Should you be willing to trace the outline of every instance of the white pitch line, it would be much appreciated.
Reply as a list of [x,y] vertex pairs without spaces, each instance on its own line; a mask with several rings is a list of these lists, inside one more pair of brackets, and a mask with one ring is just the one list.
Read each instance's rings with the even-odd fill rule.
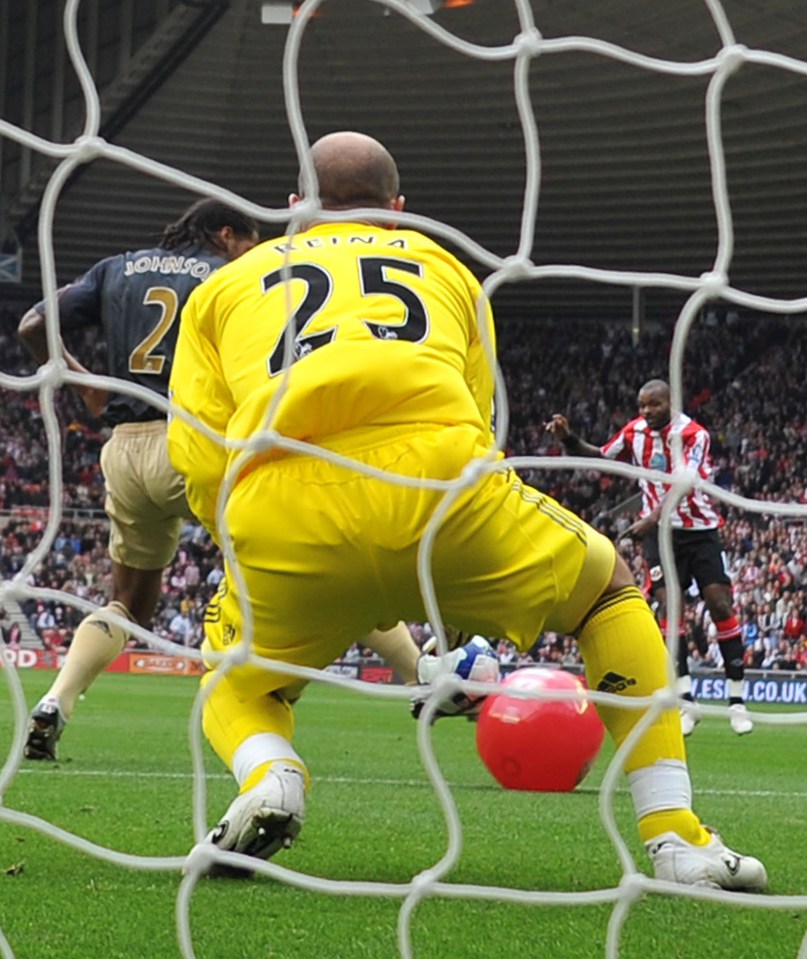
[[[67,778],[77,777],[96,778],[139,778],[189,781],[194,778],[193,773],[146,771],[72,770],[21,767],[18,774],[39,774],[63,776]],[[353,785],[421,788],[433,788],[427,780],[385,779],[368,779],[334,776],[314,776],[316,782]],[[798,798],[807,799],[807,791],[757,790],[698,788],[697,795],[726,796],[735,796],[753,798]],[[225,780],[232,781],[232,775],[223,773],[208,773],[205,780]],[[479,788],[479,784],[464,784],[448,782],[448,786],[453,789]],[[627,788],[621,787],[616,790],[621,794],[628,794]],[[597,793],[596,788],[584,787],[583,791]],[[495,788],[494,784],[490,784],[490,788]]]

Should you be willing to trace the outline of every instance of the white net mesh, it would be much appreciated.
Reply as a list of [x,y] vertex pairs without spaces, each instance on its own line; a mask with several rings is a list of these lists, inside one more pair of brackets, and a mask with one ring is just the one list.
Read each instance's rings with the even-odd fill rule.
[[[669,368],[673,408],[682,408],[684,351],[692,325],[708,301],[721,300],[753,310],[790,315],[807,311],[807,298],[787,301],[752,295],[732,287],[728,279],[733,249],[732,213],[721,135],[721,100],[728,78],[749,63],[807,76],[807,63],[736,43],[731,24],[718,0],[705,0],[720,41],[713,57],[693,63],[652,58],[587,36],[544,39],[536,27],[528,0],[515,0],[520,30],[508,45],[487,47],[468,42],[442,28],[404,0],[375,0],[434,39],[473,59],[513,61],[513,88],[526,154],[526,183],[518,244],[511,257],[498,257],[455,229],[421,216],[400,214],[399,223],[445,238],[490,272],[483,287],[490,298],[505,284],[544,278],[571,278],[630,288],[654,287],[682,292],[688,297],[676,323]],[[594,269],[572,264],[535,266],[531,260],[541,177],[541,148],[527,81],[533,58],[571,51],[584,51],[658,73],[709,78],[704,107],[719,244],[711,269],[700,276]],[[390,897],[400,899],[397,948],[404,959],[413,957],[412,930],[415,908],[427,898],[500,900],[531,905],[611,905],[604,955],[618,957],[623,929],[633,905],[646,892],[784,911],[807,910],[807,896],[754,896],[660,883],[640,872],[618,828],[612,807],[624,757],[660,710],[676,702],[671,687],[653,700],[632,700],[630,708],[651,707],[610,763],[600,791],[600,814],[623,873],[618,886],[584,892],[537,892],[505,887],[451,883],[443,880],[461,857],[463,830],[452,793],[435,755],[432,726],[426,721],[417,725],[418,747],[445,819],[448,837],[446,852],[431,866],[405,882],[337,881],[300,873],[272,862],[257,864],[256,871],[293,886],[337,896]],[[55,143],[0,120],[0,134],[60,161],[44,192],[39,220],[39,241],[51,360],[31,378],[0,374],[3,389],[38,392],[49,449],[51,507],[40,541],[15,579],[1,583],[0,598],[54,600],[88,613],[94,605],[62,591],[26,586],[26,577],[49,552],[62,519],[62,451],[54,398],[57,388],[78,381],[59,358],[53,235],[55,211],[67,179],[79,166],[102,158],[193,191],[232,203],[266,223],[286,223],[290,213],[253,205],[215,185],[101,139],[99,98],[79,44],[76,25],[79,0],[67,0],[64,22],[67,49],[84,93],[86,114],[82,135],[70,144]],[[176,897],[177,936],[182,956],[195,956],[190,917],[191,898],[209,853],[197,846],[188,858],[134,856],[88,841],[39,818],[3,805],[0,820],[43,833],[96,858],[137,870],[187,870]],[[289,123],[304,175],[313,183],[297,70],[302,38],[323,0],[308,0],[288,32],[284,66],[284,82]],[[456,483],[433,484],[447,493],[423,540],[419,570],[427,614],[442,638],[441,618],[429,571],[431,550],[437,528],[455,496],[501,463],[474,461]],[[27,711],[22,686],[12,662],[4,670],[11,696],[15,734],[0,775],[0,795],[5,795],[20,770]],[[197,697],[189,725],[194,767],[193,822],[197,841],[207,833],[206,784],[200,729],[201,697]],[[373,697],[408,699],[406,688],[356,683],[341,677],[274,663],[271,668]],[[704,485],[710,495],[730,506],[768,516],[807,517],[807,505],[745,499],[712,484]],[[682,468],[674,472],[661,527],[662,561],[674,582],[669,516],[696,480]],[[519,456],[508,461],[512,467],[548,470],[593,469],[590,459]],[[342,458],[267,431],[249,442],[243,456],[272,445],[314,453],[337,463]],[[244,641],[219,664],[222,673],[251,654],[251,612],[244,605]],[[501,375],[497,372],[497,441],[503,447],[508,425],[507,400]],[[755,716],[760,725],[807,723],[806,713],[766,712]],[[158,403],[152,393],[103,377],[92,377],[96,384]],[[640,470],[601,460],[597,469],[637,479]],[[176,646],[136,627],[131,631],[158,649],[171,652]],[[0,930],[0,952],[8,959],[16,952]],[[678,622],[677,591],[673,588],[668,620]],[[230,474],[219,504],[219,524],[232,479]],[[596,703],[617,699],[602,693],[590,693]],[[807,934],[797,956],[807,959]],[[546,691],[547,697],[566,698],[573,694]],[[225,535],[224,551],[232,559],[232,545]],[[311,211],[306,205],[298,210],[297,221]],[[384,476],[389,482],[410,482],[401,477]],[[723,715],[727,710],[714,706],[706,711]]]

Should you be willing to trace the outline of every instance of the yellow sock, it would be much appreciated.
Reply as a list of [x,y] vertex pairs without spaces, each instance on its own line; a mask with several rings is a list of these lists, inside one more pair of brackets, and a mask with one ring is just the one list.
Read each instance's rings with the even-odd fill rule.
[[[281,695],[269,694],[245,702],[239,701],[226,677],[216,682],[203,707],[203,730],[213,749],[231,770],[235,751],[249,737],[268,732],[276,734],[291,743],[294,730],[294,713],[288,702]],[[213,677],[212,671],[202,678],[202,684],[207,685]]]
[[[615,692],[624,697],[646,697],[669,684],[673,676],[667,649],[651,610],[637,587],[627,587],[603,598],[580,632],[579,645],[585,665],[587,682],[592,691]],[[669,759],[668,768],[678,766],[688,787],[685,748],[677,708],[663,711],[639,740],[625,762],[625,773],[637,773],[637,778],[653,776],[652,767]],[[710,838],[692,811],[683,805],[668,809],[663,796],[651,798],[651,807],[639,819],[639,829],[643,840],[647,841],[666,831],[674,831],[693,844],[705,844]],[[605,726],[617,746],[621,745],[643,715],[642,711],[610,706],[597,706]]]
[[697,816],[689,810],[680,810],[666,810],[652,813],[640,819],[638,823],[639,834],[643,842],[647,842],[666,832],[675,832],[688,842],[694,845],[706,845],[710,839],[710,834],[701,824]]
[[[203,707],[203,731],[215,752],[237,777],[241,793],[255,785],[273,763],[279,761],[299,768],[305,777],[307,789],[309,784],[308,771],[291,744],[294,730],[294,712],[286,697],[279,692],[267,694],[245,702],[239,701],[226,677],[215,684]],[[208,673],[202,679],[203,686],[209,684],[214,673]]]
[[[64,717],[69,720],[79,697],[97,677],[123,650],[128,638],[127,630],[118,625],[106,621],[96,612],[85,617],[76,629],[61,670],[49,691],[49,695],[57,698]],[[131,620],[128,610],[120,602],[112,602],[103,608]]]
[[[584,662],[589,689],[605,692],[616,692],[627,698],[645,697],[666,686],[671,677],[668,653],[652,612],[637,588],[627,587],[602,599],[594,614],[586,621],[579,637],[579,646]],[[684,743],[677,710],[669,710],[662,713],[639,741],[625,763],[626,772],[653,764],[661,759],[685,760]],[[643,714],[641,710],[623,709],[611,705],[598,707],[603,722],[618,747],[623,742]]]

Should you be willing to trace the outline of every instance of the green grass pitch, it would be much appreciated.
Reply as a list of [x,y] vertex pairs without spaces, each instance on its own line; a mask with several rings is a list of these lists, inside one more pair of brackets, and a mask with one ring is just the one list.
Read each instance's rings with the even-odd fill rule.
[[[59,765],[25,762],[3,797],[4,807],[44,818],[63,829],[128,854],[182,857],[192,845],[191,800],[193,783],[187,721],[197,682],[193,679],[105,674],[80,704],[62,742]],[[447,847],[446,826],[416,749],[416,727],[403,703],[317,685],[310,687],[298,707],[296,745],[314,776],[305,827],[297,844],[274,860],[299,872],[334,879],[403,883],[438,861]],[[16,959],[168,959],[180,956],[174,913],[180,877],[177,871],[147,872],[111,864],[26,827],[0,821],[0,929]],[[445,881],[544,891],[580,891],[616,887],[621,876],[617,860],[599,819],[596,791],[612,751],[607,743],[591,775],[573,794],[551,795],[503,791],[476,755],[473,723],[443,719],[433,728],[436,753],[457,802],[464,833],[463,856]],[[707,718],[688,743],[697,811],[733,845],[766,861],[773,894],[807,897],[807,726],[758,726],[751,737],[735,738],[724,719]],[[339,896],[310,892],[260,876],[252,881],[202,880],[193,892],[189,922],[197,959],[394,959],[398,954],[396,926],[401,899]],[[587,959],[604,955],[610,905],[556,906],[432,898],[416,907],[411,938],[416,959]],[[622,959],[795,959],[807,928],[807,908],[776,910],[648,895],[632,905],[621,938]],[[215,757],[207,752],[209,824],[224,811],[234,792],[231,779]],[[650,870],[637,838],[629,799],[621,784],[615,807],[617,821],[641,870]],[[0,682],[0,749],[7,755],[13,716],[8,684]],[[49,686],[52,673],[21,673],[29,706]]]

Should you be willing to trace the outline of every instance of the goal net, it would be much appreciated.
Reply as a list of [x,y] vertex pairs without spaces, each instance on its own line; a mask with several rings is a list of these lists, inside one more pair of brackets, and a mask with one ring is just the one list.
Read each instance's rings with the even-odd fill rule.
[[[512,96],[520,123],[526,175],[517,243],[509,256],[496,255],[460,230],[425,216],[401,212],[398,222],[446,241],[486,275],[483,286],[490,300],[510,285],[568,279],[630,290],[652,287],[677,293],[684,301],[675,323],[668,368],[673,410],[683,409],[685,350],[694,325],[711,302],[787,317],[807,312],[807,298],[789,300],[760,296],[732,286],[733,222],[721,127],[721,106],[728,79],[751,64],[761,64],[784,73],[807,75],[807,63],[767,51],[751,49],[736,41],[730,17],[718,0],[704,0],[716,35],[713,54],[701,60],[667,60],[588,36],[543,37],[529,0],[512,0],[519,28],[507,43],[485,46],[468,41],[440,25],[430,14],[437,5],[409,0],[366,0],[383,7],[388,16],[406,18],[427,40],[445,45],[472,61],[507,62],[512,66]],[[708,78],[703,105],[718,242],[713,262],[700,275],[599,269],[576,263],[537,265],[532,258],[541,193],[542,143],[531,100],[530,71],[536,60],[572,51],[584,52],[655,74]],[[639,900],[646,895],[664,895],[792,913],[807,911],[807,894],[754,897],[708,889],[659,884],[638,866],[614,816],[614,797],[622,779],[622,760],[659,711],[677,702],[672,686],[660,697],[631,704],[648,711],[608,766],[599,795],[600,816],[622,873],[618,885],[581,892],[540,890],[449,881],[463,849],[463,828],[450,785],[434,748],[434,727],[427,721],[412,726],[428,778],[444,816],[447,840],[444,852],[431,866],[401,883],[366,878],[350,881],[305,874],[274,861],[256,864],[256,872],[292,886],[334,896],[385,897],[399,900],[397,943],[402,959],[414,959],[413,932],[418,906],[429,899],[506,901],[532,907],[606,905],[611,909],[606,941],[595,949],[610,959],[620,956],[626,923]],[[53,224],[66,183],[80,166],[102,160],[201,195],[218,197],[269,225],[287,222],[289,211],[259,206],[218,185],[120,146],[101,136],[99,95],[78,40],[77,19],[81,0],[66,0],[63,28],[69,59],[80,80],[84,99],[84,130],[73,142],[61,143],[0,119],[0,135],[58,161],[43,190],[38,222],[38,242],[52,361],[29,377],[0,373],[0,387],[38,396],[48,445],[50,507],[39,541],[18,574],[0,584],[0,606],[4,599],[57,601],[86,614],[95,605],[66,591],[28,585],[28,576],[49,553],[63,518],[62,441],[55,396],[60,387],[84,381],[59,362]],[[176,896],[176,937],[183,957],[196,956],[190,910],[206,857],[198,845],[186,855],[143,857],[95,843],[2,801],[0,821],[39,832],[89,855],[125,868],[183,872]],[[288,125],[304,175],[313,181],[306,118],[298,68],[303,40],[313,21],[337,0],[308,0],[296,9],[288,30],[283,73]],[[487,472],[501,468],[501,461],[474,461],[457,481],[439,486],[446,494],[426,533],[419,556],[419,572],[427,616],[445,650],[442,619],[430,572],[433,540],[452,501]],[[22,770],[22,749],[29,708],[17,670],[9,659],[3,666],[12,706],[13,741],[0,772],[0,796],[4,797]],[[505,461],[513,468],[551,474],[582,470],[635,480],[648,472],[610,461],[567,457],[518,455]],[[188,724],[195,776],[191,816],[197,842],[208,832],[207,783],[202,745],[200,692]],[[725,506],[759,516],[805,520],[807,507],[803,502],[748,498],[709,482],[704,489]],[[408,701],[408,689],[357,682],[339,675],[272,663],[273,668],[313,682],[344,688],[363,696]],[[696,481],[684,468],[674,470],[660,528],[661,557],[671,585],[676,585],[669,516]],[[509,417],[504,375],[496,368],[497,447],[506,448]],[[273,433],[270,412],[265,431],[248,444],[244,456],[272,445],[317,452]],[[807,724],[807,712],[772,710],[754,716],[760,726]],[[216,667],[221,670],[252,655],[249,608],[244,604],[245,640]],[[131,631],[155,650],[199,656],[136,626]],[[95,375],[92,382],[161,405],[148,390]],[[15,941],[0,927],[0,953],[7,959],[15,957]],[[668,621],[677,623],[680,604],[672,588]],[[618,697],[590,691],[589,698],[596,703],[618,703]],[[798,951],[798,959],[807,959],[807,932]],[[548,689],[538,696],[563,699],[566,694]],[[223,552],[233,562],[232,545],[225,534]],[[706,712],[726,716],[726,707],[712,706]],[[221,522],[229,485],[218,504]],[[340,463],[337,456],[320,450],[317,455]],[[433,696],[426,710],[426,719],[437,703]],[[679,641],[671,629],[671,648]]]

